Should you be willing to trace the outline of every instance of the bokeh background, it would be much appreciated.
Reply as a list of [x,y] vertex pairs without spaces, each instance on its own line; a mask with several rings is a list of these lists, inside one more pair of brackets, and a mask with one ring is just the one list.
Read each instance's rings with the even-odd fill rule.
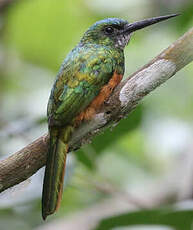
[[[110,229],[123,230],[190,230],[193,222],[193,77],[193,64],[190,64],[165,84],[145,98],[135,111],[113,128],[96,137],[93,142],[74,153],[68,155],[68,161],[62,205],[56,215],[50,216],[45,223],[41,218],[41,194],[44,169],[39,170],[36,174],[26,181],[0,194],[0,230],[17,229],[29,230],[33,229],[42,230],[56,229],[81,230],[99,229],[104,230]],[[54,79],[61,64],[66,55],[79,41],[82,34],[88,27],[96,21],[108,17],[120,17],[132,22],[144,18],[181,12],[181,16],[145,29],[136,33],[125,51],[126,59],[126,77],[145,64],[189,29],[193,26],[193,2],[189,0],[122,0],[116,1],[108,0],[104,1],[100,0],[20,0],[14,1],[0,0],[0,7],[0,159],[5,158],[47,132],[46,113],[47,102]]]

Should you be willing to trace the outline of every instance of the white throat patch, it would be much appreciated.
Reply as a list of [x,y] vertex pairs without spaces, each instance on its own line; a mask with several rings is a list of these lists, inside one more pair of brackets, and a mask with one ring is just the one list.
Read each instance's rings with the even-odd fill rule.
[[130,38],[131,38],[131,34],[125,35],[122,34],[118,36],[116,42],[115,47],[118,47],[123,49],[129,42]]

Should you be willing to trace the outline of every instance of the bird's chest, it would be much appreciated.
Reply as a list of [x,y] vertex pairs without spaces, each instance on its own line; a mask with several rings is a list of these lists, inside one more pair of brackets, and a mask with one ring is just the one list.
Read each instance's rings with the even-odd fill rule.
[[120,82],[121,82],[123,75],[118,73],[115,71],[112,76],[108,83],[102,87],[99,93],[92,101],[85,110],[84,110],[77,116],[75,120],[75,124],[78,126],[82,121],[86,121],[91,120],[98,111],[103,106],[104,102],[108,100],[113,91]]

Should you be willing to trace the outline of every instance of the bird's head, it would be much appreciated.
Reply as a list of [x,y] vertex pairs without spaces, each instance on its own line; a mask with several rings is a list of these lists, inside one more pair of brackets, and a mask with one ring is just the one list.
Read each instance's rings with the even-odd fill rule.
[[144,20],[131,23],[125,20],[117,18],[109,18],[99,21],[98,21],[87,30],[83,36],[80,43],[85,44],[89,43],[94,44],[100,44],[102,45],[116,47],[122,49],[127,45],[130,39],[132,33],[135,31],[151,25],[170,18],[173,17],[177,16],[177,14],[173,14],[171,15],[163,16],[152,18],[146,19]]

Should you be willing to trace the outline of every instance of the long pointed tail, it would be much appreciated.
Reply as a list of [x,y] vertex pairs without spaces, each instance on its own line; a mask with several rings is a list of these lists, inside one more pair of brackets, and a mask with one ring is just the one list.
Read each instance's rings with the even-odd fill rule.
[[47,216],[54,213],[58,208],[62,197],[65,168],[67,151],[68,151],[67,140],[65,140],[66,133],[64,129],[52,128],[50,130],[50,139],[47,157],[46,167],[45,171],[43,188],[42,201],[42,216],[44,220],[45,220]]

